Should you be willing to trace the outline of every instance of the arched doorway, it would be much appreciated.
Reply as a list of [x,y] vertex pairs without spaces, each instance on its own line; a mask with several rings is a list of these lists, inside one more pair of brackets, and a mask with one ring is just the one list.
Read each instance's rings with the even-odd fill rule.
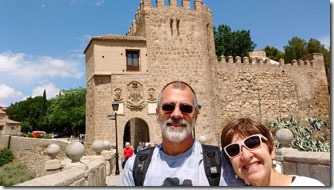
[[150,142],[149,131],[148,125],[147,124],[143,119],[139,118],[133,118],[127,122],[125,126],[123,140],[123,147],[124,147],[126,142],[130,142],[136,152],[137,147],[140,141],[141,142]]

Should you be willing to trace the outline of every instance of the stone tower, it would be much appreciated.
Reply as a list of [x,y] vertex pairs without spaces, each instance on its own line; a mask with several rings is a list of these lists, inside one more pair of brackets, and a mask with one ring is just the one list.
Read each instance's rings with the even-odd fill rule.
[[[108,140],[115,146],[116,133],[118,137],[118,148],[120,153],[125,142],[130,142],[135,148],[139,141],[149,142],[153,145],[161,142],[161,134],[155,114],[157,97],[162,87],[169,82],[176,80],[181,80],[190,84],[194,89],[202,107],[198,118],[194,135],[197,140],[201,136],[205,136],[208,144],[220,145],[220,132],[223,126],[230,118],[242,116],[251,116],[264,122],[271,121],[279,117],[293,116],[304,117],[308,116],[329,118],[329,96],[322,54],[311,55],[303,60],[296,60],[291,64],[284,64],[284,59],[278,64],[272,64],[267,59],[254,57],[248,58],[232,57],[222,58],[220,62],[216,60],[211,10],[203,4],[202,0],[168,0],[156,0],[154,6],[150,0],[142,0],[127,34],[123,35],[114,35],[94,36],[85,49],[87,90],[86,99],[86,142],[85,147],[88,154],[93,140]],[[112,112],[112,102],[119,102],[119,108],[117,114],[117,134],[114,120],[109,120],[106,116]]]
[[195,0],[192,9],[189,0],[182,0],[179,5],[177,0],[170,0],[166,6],[163,0],[156,0],[156,6],[152,5],[151,0],[142,0],[127,36],[113,35],[97,36],[92,38],[85,50],[87,75],[86,132],[87,148],[96,139],[108,140],[115,144],[115,132],[114,121],[108,120],[106,115],[112,112],[111,104],[114,100],[120,103],[117,120],[118,128],[118,144],[122,145],[126,141],[130,141],[134,147],[138,141],[149,141],[153,144],[160,143],[161,136],[159,126],[157,125],[155,113],[156,99],[161,88],[166,84],[174,80],[182,80],[192,85],[197,94],[199,101],[203,105],[198,124],[208,131],[213,119],[211,98],[213,94],[211,83],[215,60],[215,54],[211,11],[199,0]]

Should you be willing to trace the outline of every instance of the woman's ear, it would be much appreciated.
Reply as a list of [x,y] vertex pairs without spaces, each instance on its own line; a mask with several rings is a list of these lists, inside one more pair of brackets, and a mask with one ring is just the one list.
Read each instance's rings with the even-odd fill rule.
[[276,156],[275,154],[276,150],[275,146],[273,146],[271,153],[271,158],[274,160]]

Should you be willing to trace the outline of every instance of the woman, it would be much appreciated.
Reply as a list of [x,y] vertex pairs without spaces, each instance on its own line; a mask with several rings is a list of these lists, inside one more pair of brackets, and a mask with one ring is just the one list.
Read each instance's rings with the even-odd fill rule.
[[221,144],[225,155],[231,164],[236,174],[248,184],[255,186],[324,186],[324,184],[317,180],[308,177],[292,175],[287,175],[277,172],[274,168],[273,160],[275,159],[275,149],[271,132],[263,125],[249,118],[239,118],[228,123],[223,129],[221,133]]

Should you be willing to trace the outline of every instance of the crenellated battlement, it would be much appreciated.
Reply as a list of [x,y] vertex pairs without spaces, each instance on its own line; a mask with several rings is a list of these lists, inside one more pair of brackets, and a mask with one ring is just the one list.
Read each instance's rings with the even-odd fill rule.
[[218,61],[219,64],[255,64],[253,65],[258,64],[277,65],[281,65],[279,66],[286,65],[292,65],[317,67],[316,63],[320,61],[319,65],[320,64],[323,64],[323,60],[322,55],[321,53],[315,53],[307,56],[302,59],[293,59],[291,63],[285,63],[285,59],[280,59],[279,62],[266,58],[254,56],[250,57],[245,57],[241,58],[239,55],[234,58],[231,56],[226,57],[221,55]]
[[[139,26],[141,26],[145,20],[144,17],[150,10],[158,10],[168,8],[174,8],[172,9],[178,8],[181,10],[203,11],[207,11],[211,16],[211,12],[210,9],[203,4],[202,0],[167,0],[169,1],[163,0],[141,0],[140,4],[137,10],[135,15],[135,19],[133,20],[129,29],[127,33],[127,35],[137,35]],[[193,1],[193,9],[192,9],[191,5],[191,1]],[[169,10],[168,13],[172,13]]]
[[[192,0],[167,0],[169,1],[161,0],[142,0],[141,3],[145,8],[150,8],[157,7],[155,8],[166,7],[178,7],[188,9],[190,9],[190,1]],[[194,9],[197,10],[202,8],[204,4],[203,4],[202,0],[193,0],[194,5]]]

